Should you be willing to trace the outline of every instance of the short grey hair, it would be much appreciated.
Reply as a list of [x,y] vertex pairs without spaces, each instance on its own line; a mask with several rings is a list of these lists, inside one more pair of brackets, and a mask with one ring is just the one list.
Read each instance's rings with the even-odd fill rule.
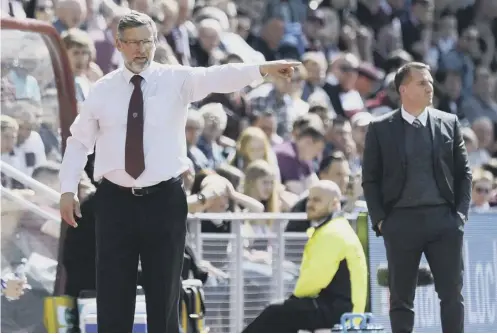
[[119,21],[118,26],[118,31],[117,33],[119,38],[122,38],[124,31],[128,29],[140,27],[145,26],[149,26],[152,28],[153,34],[154,39],[157,40],[157,28],[154,22],[151,17],[146,14],[133,10],[123,16]]

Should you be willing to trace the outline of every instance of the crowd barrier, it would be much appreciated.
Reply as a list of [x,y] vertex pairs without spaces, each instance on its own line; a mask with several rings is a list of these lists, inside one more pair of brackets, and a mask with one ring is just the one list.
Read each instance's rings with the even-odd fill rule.
[[[189,241],[201,259],[222,270],[226,275],[222,277],[211,277],[205,286],[206,312],[206,326],[213,332],[239,332],[259,314],[270,303],[284,299],[291,293],[297,279],[303,248],[307,240],[306,233],[284,232],[288,220],[301,220],[305,214],[241,214],[198,214],[189,218]],[[466,311],[466,332],[497,332],[497,212],[488,214],[471,214],[465,227],[464,258],[466,268],[464,276],[464,292]],[[386,264],[386,257],[382,238],[377,238],[371,229],[366,214],[348,217],[366,248],[370,270],[370,300],[367,307],[375,316],[375,322],[390,330],[388,314],[388,288],[380,287],[376,279],[376,272],[379,267]],[[417,288],[415,305],[416,319],[415,332],[440,332],[439,301],[433,286]],[[254,238],[243,234],[243,223],[259,219],[272,219],[273,225],[272,232]],[[202,220],[232,221],[231,233],[200,233]],[[270,252],[249,251],[252,244],[266,242],[270,247]]]

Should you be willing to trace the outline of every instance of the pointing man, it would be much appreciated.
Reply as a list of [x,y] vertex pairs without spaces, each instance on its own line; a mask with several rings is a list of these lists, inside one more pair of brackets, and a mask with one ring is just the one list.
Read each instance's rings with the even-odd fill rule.
[[131,332],[133,325],[138,261],[140,257],[143,273],[143,284],[147,305],[148,332],[178,332],[178,304],[180,289],[180,277],[185,243],[187,204],[180,176],[189,166],[186,152],[185,127],[188,104],[201,99],[213,92],[226,93],[238,90],[266,75],[290,78],[297,63],[282,61],[265,63],[261,65],[233,64],[204,68],[160,65],[152,61],[156,47],[157,31],[151,17],[133,10],[119,21],[116,47],[123,55],[125,66],[105,76],[94,85],[71,129],[60,174],[61,188],[60,210],[62,218],[70,225],[77,227],[73,214],[80,215],[79,202],[75,196],[80,175],[88,156],[96,146],[96,156],[94,178],[101,182],[96,194],[97,282],[97,318],[99,332]]

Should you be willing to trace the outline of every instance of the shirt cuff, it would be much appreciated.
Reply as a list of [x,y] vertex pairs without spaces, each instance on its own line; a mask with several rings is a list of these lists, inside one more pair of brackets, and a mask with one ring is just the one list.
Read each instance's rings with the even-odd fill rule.
[[67,193],[69,192],[74,194],[77,195],[78,191],[79,183],[76,183],[75,187],[73,184],[72,184],[68,182],[64,183],[61,183],[61,188],[60,193],[62,194]]

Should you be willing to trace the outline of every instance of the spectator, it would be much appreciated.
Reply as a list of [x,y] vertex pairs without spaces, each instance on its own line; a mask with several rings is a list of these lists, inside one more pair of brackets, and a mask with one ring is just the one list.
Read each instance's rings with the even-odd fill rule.
[[209,161],[209,168],[214,168],[220,165],[225,159],[223,153],[223,148],[218,143],[218,141],[226,127],[227,117],[222,105],[219,103],[211,103],[203,106],[199,111],[201,113],[204,120],[204,128],[202,134],[197,142],[197,147],[202,151]]
[[473,172],[472,191],[472,203],[470,209],[475,212],[487,212],[490,210],[490,206],[489,202],[491,198],[494,179],[493,175],[489,172],[481,169],[478,169]]
[[495,75],[493,75],[488,68],[479,67],[476,71],[473,94],[465,100],[462,106],[462,112],[471,124],[479,117],[488,117],[493,122],[497,124],[497,102],[492,98],[494,87],[496,83]]
[[324,138],[322,124],[320,126],[310,125],[302,129],[294,141],[285,142],[275,147],[275,150],[281,175],[281,181],[287,190],[298,195],[310,187],[317,179],[313,166],[313,160],[322,152],[324,145]]
[[76,99],[80,102],[84,101],[90,89],[91,83],[86,75],[89,68],[90,67],[92,51],[95,47],[93,42],[87,33],[77,28],[73,28],[63,32],[61,36],[62,40],[67,51],[72,71],[75,79]]
[[262,130],[256,127],[249,127],[243,131],[237,143],[237,149],[235,154],[231,159],[231,164],[243,171],[244,171],[251,162],[261,159],[269,163],[276,175],[279,175],[279,171],[275,154],[271,148],[266,135]]
[[494,126],[490,119],[486,117],[482,117],[477,119],[473,122],[472,128],[478,139],[478,149],[474,155],[478,155],[478,158],[474,157],[476,159],[475,163],[479,165],[487,163],[491,157],[490,153],[492,148],[493,148],[495,135],[494,132]]
[[203,133],[205,121],[203,116],[198,110],[190,109],[188,112],[185,130],[186,141],[187,147],[187,154],[188,158],[192,161],[194,168],[195,172],[199,172],[200,170],[207,169],[211,165],[209,161],[205,155],[200,149],[197,145],[199,139],[202,133]]

